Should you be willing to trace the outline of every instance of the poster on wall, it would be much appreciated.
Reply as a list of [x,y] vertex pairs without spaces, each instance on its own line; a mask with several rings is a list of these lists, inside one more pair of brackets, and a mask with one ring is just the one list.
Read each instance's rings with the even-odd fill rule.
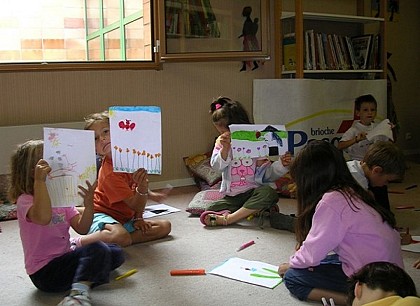
[[149,174],[161,174],[162,167],[161,158],[162,160],[161,137],[161,111],[160,107],[154,106],[114,106],[109,108],[111,141],[112,151],[113,168],[114,172],[121,172],[132,173],[141,168],[146,169]]
[[378,102],[376,122],[378,123],[386,119],[387,100],[386,85],[386,80],[321,80],[299,79],[258,79],[253,82],[253,115],[256,124],[269,122],[275,124],[285,124],[288,135],[288,150],[293,154],[297,153],[307,142],[313,139],[323,139],[337,145],[343,133],[350,127],[354,120],[354,101],[359,95],[372,94]]

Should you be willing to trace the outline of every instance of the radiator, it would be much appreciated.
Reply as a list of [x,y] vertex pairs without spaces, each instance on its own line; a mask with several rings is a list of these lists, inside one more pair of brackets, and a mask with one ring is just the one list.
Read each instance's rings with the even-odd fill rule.
[[44,124],[34,125],[8,126],[4,126],[0,127],[0,141],[1,145],[0,156],[0,174],[5,174],[10,173],[10,167],[9,169],[11,155],[17,147],[17,145],[31,139],[43,139],[43,128],[46,127],[61,128],[82,129],[84,125],[84,122],[67,122],[65,123]]

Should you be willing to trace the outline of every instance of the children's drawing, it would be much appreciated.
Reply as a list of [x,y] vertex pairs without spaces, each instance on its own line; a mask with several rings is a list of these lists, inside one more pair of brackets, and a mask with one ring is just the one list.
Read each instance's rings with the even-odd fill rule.
[[114,106],[109,108],[111,143],[113,150],[112,154],[113,168],[115,172],[119,172],[134,173],[138,168],[143,168],[147,170],[149,174],[161,174],[162,167],[161,132],[161,111],[160,107],[154,106]]
[[44,128],[44,146],[43,157],[49,164],[52,171],[48,174],[46,182],[51,201],[52,207],[64,207],[82,205],[82,199],[78,192],[78,184],[86,187],[86,180],[93,184],[96,179],[96,165],[94,131],[82,130],[54,128]]
[[288,150],[287,133],[286,129],[284,125],[267,125],[259,124],[255,125],[241,124],[234,124],[229,126],[231,133],[231,145],[234,159],[254,158],[271,156],[282,155]]
[[208,273],[221,276],[240,281],[251,284],[253,284],[273,289],[282,282],[282,279],[277,272],[278,267],[270,264],[258,261],[253,261],[241,259],[242,258],[233,257],[226,261],[222,264],[209,272]]

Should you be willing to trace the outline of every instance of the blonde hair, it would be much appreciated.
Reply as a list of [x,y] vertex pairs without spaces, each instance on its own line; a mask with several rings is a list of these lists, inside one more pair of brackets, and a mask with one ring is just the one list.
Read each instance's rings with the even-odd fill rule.
[[30,140],[22,144],[18,145],[17,150],[11,155],[11,172],[10,185],[8,195],[11,202],[15,203],[18,197],[23,194],[34,194],[34,169],[39,160],[42,159],[43,149],[43,140]]
[[97,113],[93,113],[89,115],[84,118],[85,124],[84,128],[85,130],[89,130],[90,128],[95,122],[100,121],[105,121],[109,123],[109,112],[107,111],[102,111],[104,112]]

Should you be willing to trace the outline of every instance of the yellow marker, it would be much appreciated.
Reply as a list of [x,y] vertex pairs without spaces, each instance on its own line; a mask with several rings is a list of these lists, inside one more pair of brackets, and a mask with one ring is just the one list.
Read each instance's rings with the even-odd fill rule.
[[131,270],[130,270],[127,272],[115,278],[115,280],[120,280],[124,278],[128,277],[138,272],[138,270],[137,269],[133,269]]

